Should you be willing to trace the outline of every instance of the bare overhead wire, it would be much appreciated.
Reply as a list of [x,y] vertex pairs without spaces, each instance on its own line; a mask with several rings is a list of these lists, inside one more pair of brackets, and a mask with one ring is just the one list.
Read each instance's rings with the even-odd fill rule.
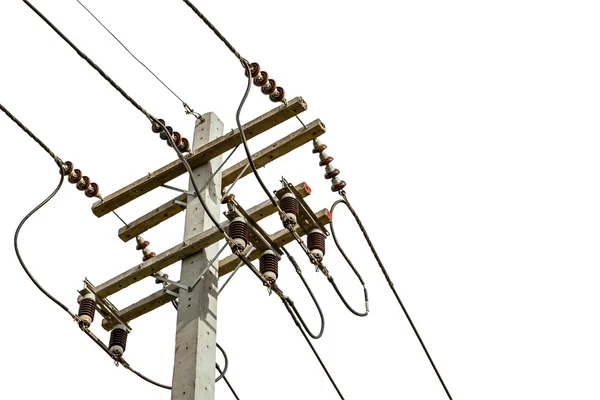
[[174,150],[186,169],[195,192],[202,206],[213,223],[225,238],[229,243],[230,241],[228,234],[220,225],[218,221],[212,213],[201,196],[201,192],[193,176],[193,170],[182,153],[175,144],[171,134],[168,131],[164,123],[160,120],[156,118],[147,111],[129,95],[97,65],[65,36],[61,31],[27,0],[23,0],[27,5],[31,9],[66,42],[70,45],[71,48],[91,66],[124,97],[137,109],[141,112],[154,124],[160,127],[165,135],[168,142]]
[[203,120],[202,116],[196,112],[173,90],[161,79],[124,44],[94,13],[79,0],[77,0],[78,3],[114,38],[121,46],[125,50],[160,83],[175,97],[181,102],[185,110],[186,114],[190,114],[201,120]]
[[333,217],[335,206],[339,204],[344,204],[352,214],[364,237],[388,284],[415,334],[429,361],[434,370],[436,375],[449,399],[452,400],[452,397],[427,348],[418,331],[407,310],[395,288],[393,283],[368,234],[358,215],[348,200],[344,190],[339,193],[343,199],[335,201],[331,209],[332,218],[331,227],[332,235],[336,246],[344,258],[354,271],[356,270],[349,258],[342,248],[335,233]]

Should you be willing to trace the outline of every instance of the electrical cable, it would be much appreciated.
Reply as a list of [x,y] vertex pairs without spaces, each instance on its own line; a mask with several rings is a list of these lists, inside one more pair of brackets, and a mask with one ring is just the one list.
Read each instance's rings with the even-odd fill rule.
[[202,206],[213,223],[230,244],[231,240],[226,232],[221,226],[206,204],[201,195],[201,192],[193,176],[193,171],[189,164],[182,153],[175,144],[173,139],[163,122],[153,116],[147,111],[120,87],[99,67],[86,55],[76,46],[55,26],[38,10],[27,0],[23,0],[32,10],[66,42],[69,44],[71,48],[91,66],[124,97],[137,109],[141,112],[154,124],[160,126],[168,142],[174,150],[189,174],[190,181],[199,200]]
[[203,121],[202,116],[196,112],[179,96],[144,63],[130,51],[126,45],[104,24],[100,20],[94,13],[79,0],[76,1],[100,24],[130,55],[141,65],[159,82],[170,92],[182,103],[185,110],[186,114],[190,114]]
[[301,279],[304,285],[312,299],[318,311],[320,318],[321,322],[320,329],[319,333],[315,335],[311,331],[307,326],[301,315],[298,311],[293,301],[288,297],[287,300],[289,304],[300,321],[305,330],[311,338],[318,339],[322,337],[324,330],[325,326],[325,322],[324,315],[320,306],[320,305],[310,287],[304,277],[300,268],[295,260],[283,245],[282,248],[287,257],[293,265],[298,275]]
[[0,103],[0,109],[14,122],[25,132],[41,147],[54,159],[57,160],[58,158],[49,147],[45,145],[41,139],[40,139],[34,134],[23,124],[11,113]]
[[335,233],[333,221],[333,215],[334,209],[337,204],[344,204],[352,214],[364,237],[382,272],[408,321],[423,349],[441,384],[449,399],[452,400],[452,397],[428,350],[419,333],[408,312],[396,290],[393,283],[386,270],[363,224],[358,215],[348,200],[344,191],[340,191],[340,195],[344,198],[335,202],[331,208],[332,219],[331,226],[332,235],[337,248],[351,267],[355,270],[354,267],[339,243]]
[[17,258],[19,262],[26,274],[35,286],[48,298],[75,319],[77,317],[63,303],[58,300],[47,291],[43,287],[34,277],[29,270],[23,260],[19,250],[18,239],[21,229],[27,220],[36,212],[51,200],[59,191],[64,181],[64,176],[62,173],[62,168],[60,165],[60,179],[58,185],[50,195],[26,215],[21,221],[16,229],[14,236],[14,247]]
[[132,372],[139,377],[147,382],[159,387],[162,388],[169,390],[173,390],[171,386],[159,383],[145,376],[136,370],[131,367],[128,363],[125,363],[121,362],[124,368],[125,368]]
[[282,298],[282,301],[293,320],[296,325],[302,334],[306,342],[307,342],[318,361],[341,399],[343,400],[344,398],[333,378],[330,374],[328,370],[308,337],[302,328],[300,323],[298,321],[288,303]]
[[215,382],[217,382],[224,377],[226,372],[227,372],[229,364],[229,361],[226,353],[222,347],[217,343],[216,344],[216,348],[218,348],[221,352],[224,358],[225,364],[222,372],[221,373],[220,368],[217,363],[216,366],[220,372],[220,374],[215,380]]
[[[230,383],[226,376],[223,374],[223,378],[225,382],[236,399],[239,400],[239,398],[237,394]],[[219,373],[223,373],[219,365],[217,364],[216,366],[217,370]]]
[[229,42],[204,15],[200,12],[196,6],[192,4],[189,0],[183,0],[196,14],[216,35],[227,47],[243,65],[247,62],[239,53]]

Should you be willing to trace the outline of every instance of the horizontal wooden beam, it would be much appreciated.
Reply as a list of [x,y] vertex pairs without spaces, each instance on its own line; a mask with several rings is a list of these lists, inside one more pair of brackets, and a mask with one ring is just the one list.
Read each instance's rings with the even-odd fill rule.
[[[128,322],[164,305],[177,298],[161,289],[147,297],[125,308],[119,312],[119,316],[125,321]],[[233,271],[239,262],[239,258],[233,254],[219,261],[219,277],[223,276]],[[279,245],[284,245],[293,241],[294,239],[291,233],[286,228],[270,236]],[[317,213],[317,216],[323,225],[328,225],[331,221],[331,215],[327,208]],[[115,326],[104,319],[102,325],[106,330],[110,330]],[[260,255],[258,251],[253,251],[248,257],[251,261],[257,259]],[[179,288],[174,285],[170,285],[166,288],[172,292],[178,292]],[[298,228],[297,233],[302,236],[304,234],[302,230]]]
[[[165,183],[185,173],[186,169],[180,160],[176,160],[148,175],[105,197],[92,206],[92,210],[95,215],[100,217],[147,193]],[[244,131],[247,139],[251,139],[284,121],[289,119],[306,110],[307,106],[302,98],[298,97],[285,104],[280,106],[244,125]],[[215,157],[242,143],[237,129],[216,139],[186,155],[186,159],[193,169],[209,161]]]
[[187,203],[188,194],[183,193],[178,196],[146,214],[125,226],[119,229],[118,234],[119,238],[125,242],[126,242],[132,239],[155,226],[176,215],[186,209],[185,203]]
[[[256,167],[259,168],[290,152],[300,146],[311,141],[315,138],[320,136],[326,132],[325,125],[318,119],[314,121],[261,150],[253,155],[253,160]],[[223,172],[222,177],[222,187],[226,187],[233,183],[237,176],[241,173],[241,178],[252,173],[251,168],[245,168],[248,164],[248,160],[244,159]]]
[[[294,132],[264,148],[253,155],[253,160],[258,169],[288,153],[300,146],[325,133],[325,125],[319,120],[315,120],[304,127]],[[134,238],[138,235],[172,217],[186,208],[177,202],[186,202],[188,197],[184,194],[173,199],[125,226],[119,229],[118,235],[120,239],[126,242]],[[246,168],[248,161],[243,160],[222,172],[222,186],[223,188],[233,183],[243,170],[242,177],[252,173],[251,168]]]
[[[147,261],[134,267],[123,273],[96,287],[96,291],[99,296],[104,298],[113,294],[175,263],[200,251],[204,248],[222,239],[222,235],[216,226],[195,236],[186,242],[175,246],[159,254]],[[271,202],[267,200],[249,209],[247,212],[252,219],[259,221],[274,213],[276,209]],[[310,194],[310,189],[305,182],[295,186],[303,198]],[[229,225],[229,221],[225,221],[220,225],[224,228]]]

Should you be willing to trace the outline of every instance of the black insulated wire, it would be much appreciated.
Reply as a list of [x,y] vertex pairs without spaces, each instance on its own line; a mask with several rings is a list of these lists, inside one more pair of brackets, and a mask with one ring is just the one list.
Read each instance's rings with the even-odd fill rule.
[[419,333],[408,312],[396,290],[393,283],[386,270],[363,224],[358,215],[348,200],[344,191],[340,192],[340,194],[344,200],[337,200],[331,208],[332,219],[331,226],[332,234],[335,244],[346,260],[351,266],[354,269],[349,259],[346,255],[338,241],[334,231],[333,216],[334,207],[338,204],[344,204],[352,214],[364,237],[395,297],[422,347],[430,363],[448,398],[452,400],[452,397],[428,350]]
[[303,336],[306,342],[307,342],[316,358],[332,384],[340,398],[344,400],[344,398],[341,392],[318,353],[314,347],[308,336],[307,336],[298,320],[295,316],[293,311],[290,307],[288,303],[283,299],[282,300],[283,303],[291,317]]
[[91,16],[94,19],[120,44],[123,49],[129,53],[132,58],[133,58],[142,66],[164,87],[175,97],[181,102],[185,110],[186,114],[192,114],[197,118],[202,119],[201,115],[195,112],[189,106],[182,98],[178,95],[162,80],[144,63],[130,51],[128,47],[98,18],[97,18],[95,14],[79,0],[77,1]]
[[282,250],[283,250],[287,257],[293,265],[298,275],[302,281],[304,285],[312,299],[319,314],[320,320],[321,321],[319,333],[315,335],[308,327],[301,315],[298,311],[293,301],[288,297],[287,300],[288,303],[298,318],[304,329],[309,336],[314,339],[318,339],[322,337],[324,331],[325,325],[325,318],[319,303],[310,287],[305,279],[299,266],[295,260],[287,250],[286,248],[282,246]]
[[145,115],[149,120],[154,120],[148,112],[130,96],[118,85],[97,65],[84,53],[74,44],[35,7],[27,0],[23,0],[26,5],[31,9],[53,30],[82,58],[94,69],[124,97],[137,109]]
[[346,308],[355,315],[361,317],[367,316],[369,311],[368,306],[368,293],[365,282],[360,274],[340,245],[337,238],[334,227],[333,220],[333,214],[335,209],[338,204],[344,203],[347,205],[344,200],[338,200],[332,204],[331,210],[332,220],[330,224],[331,229],[333,238],[336,246],[360,282],[363,287],[364,298],[365,304],[365,312],[359,312],[353,309],[347,301],[339,289],[333,278],[334,277],[329,276],[328,279],[338,296],[342,301]]
[[44,295],[70,315],[74,319],[77,317],[61,302],[53,296],[36,280],[27,267],[19,251],[18,240],[19,234],[26,221],[36,212],[51,200],[59,191],[64,181],[64,175],[62,172],[62,167],[60,167],[60,179],[58,184],[52,193],[25,216],[21,221],[16,229],[14,236],[14,247],[17,258],[21,266],[31,281]]
[[35,135],[11,113],[0,103],[0,109],[16,124],[25,132],[43,149],[54,159],[58,159],[58,158],[49,147],[44,144],[44,142]]
[[247,156],[248,162],[256,178],[263,190],[267,195],[269,199],[278,211],[283,215],[284,215],[275,199],[264,183],[259,174],[255,165],[247,143],[246,138],[240,119],[240,114],[248,96],[252,86],[252,77],[249,63],[244,62],[244,68],[246,69],[248,77],[248,81],[246,90],[237,110],[236,115],[236,123],[238,127],[240,137]]
[[172,389],[172,387],[168,385],[162,384],[151,379],[147,377],[131,367],[130,365],[126,363],[122,363],[123,367],[127,369],[145,381],[154,385],[158,387],[170,390]]
[[223,379],[232,393],[234,397],[238,400],[239,400],[239,398],[237,394],[233,388],[231,384],[224,373],[223,372],[218,364],[216,366],[218,372],[222,374],[223,374]]
[[244,59],[239,53],[230,43],[203,14],[199,10],[195,5],[188,0],[183,0],[185,4],[189,6],[192,10],[215,34],[218,37],[243,65],[247,63]]

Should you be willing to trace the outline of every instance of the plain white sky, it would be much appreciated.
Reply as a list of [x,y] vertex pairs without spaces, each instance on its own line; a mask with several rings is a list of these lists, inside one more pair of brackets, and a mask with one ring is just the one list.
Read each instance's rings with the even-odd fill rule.
[[[347,193],[358,210],[455,399],[599,399],[598,244],[600,240],[599,138],[600,78],[600,7],[596,1],[452,1],[289,2],[267,1],[195,2],[249,61],[257,61],[292,97],[303,96],[309,105],[304,122],[320,118],[329,128],[323,139],[348,185]],[[99,183],[104,196],[173,160],[176,154],[153,134],[147,121],[20,1],[4,0],[0,6],[0,100],[56,152]],[[55,187],[58,178],[52,161],[12,122],[0,114],[3,219],[0,234],[5,285],[0,294],[3,318],[0,398],[120,399],[124,398],[169,399],[170,392],[151,386],[114,364],[63,313],[36,290],[19,267],[10,242],[17,222]],[[372,312],[366,320],[354,317],[342,306],[324,277],[303,263],[305,273],[326,313],[326,336],[315,344],[347,399],[444,399],[445,395],[349,214],[341,209],[336,221],[340,235],[368,284]],[[246,81],[238,62],[182,1],[87,0],[86,4],[145,62],[198,112],[215,111],[230,129]],[[218,339],[231,360],[228,376],[241,398],[333,399],[337,396],[278,299],[268,296],[249,271],[242,270],[219,299]],[[67,183],[58,196],[23,228],[21,253],[40,282],[74,310],[84,276],[98,284],[141,262],[134,244],[118,240],[119,221],[111,215],[98,219],[89,211],[92,201]],[[181,105],[109,37],[74,0],[33,3],[149,111],[191,138],[194,120],[183,113]],[[134,321],[126,356],[132,365],[160,382],[171,383],[176,312],[169,306]],[[308,203],[316,209],[328,208],[335,199],[308,144],[260,171],[269,187],[276,190],[281,174],[294,183],[305,181],[315,190]],[[295,301],[313,327],[319,320],[290,264],[281,264],[280,285]],[[361,289],[329,239],[328,266],[353,304],[361,307]],[[158,253],[182,241],[182,215],[144,234]],[[164,188],[118,210],[123,217],[131,221],[174,195]],[[149,279],[114,296],[113,303],[122,308],[158,289]],[[250,206],[265,199],[256,182],[248,176],[233,190],[242,204]],[[241,116],[245,122],[274,107],[256,88]],[[299,127],[295,120],[249,143],[255,151]],[[217,383],[217,399],[233,399],[223,382]],[[270,232],[281,228],[273,219],[264,225]],[[109,338],[96,321],[93,328],[105,341]],[[299,260],[305,261],[297,247],[290,247]],[[177,277],[178,265],[168,270]]]

